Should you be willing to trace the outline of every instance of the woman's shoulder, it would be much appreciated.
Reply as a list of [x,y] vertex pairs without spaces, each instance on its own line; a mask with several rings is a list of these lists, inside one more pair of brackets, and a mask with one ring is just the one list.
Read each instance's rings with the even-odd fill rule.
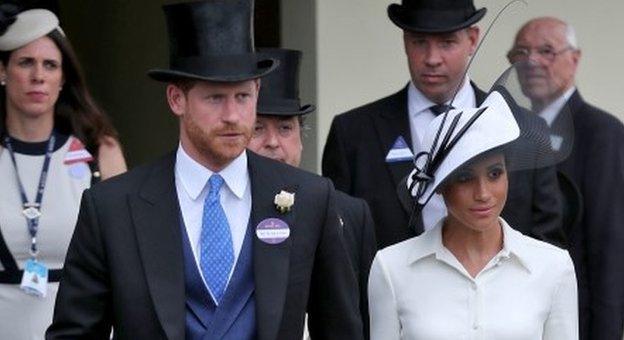
[[377,252],[377,257],[385,263],[389,263],[400,266],[405,265],[418,260],[428,255],[435,254],[436,250],[436,246],[440,243],[436,238],[439,237],[439,232],[435,228],[424,232],[424,233],[418,236],[413,237],[382,249]]
[[552,268],[554,266],[563,269],[567,266],[572,266],[571,258],[567,250],[561,248],[543,241],[524,235],[518,231],[509,227],[508,232],[513,233],[512,237],[507,238],[509,239],[513,239],[514,247],[513,251],[517,252],[521,259],[528,262],[531,267]]

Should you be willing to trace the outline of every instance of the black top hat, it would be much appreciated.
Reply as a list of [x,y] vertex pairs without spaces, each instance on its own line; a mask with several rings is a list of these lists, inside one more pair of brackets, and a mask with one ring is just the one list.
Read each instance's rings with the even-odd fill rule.
[[254,50],[253,35],[253,0],[239,0],[233,1],[211,0],[197,2],[181,3],[163,6],[167,22],[170,52],[169,60],[169,69],[155,69],[148,71],[148,75],[159,81],[171,81],[177,79],[192,79],[227,82],[241,81],[261,77],[274,70],[279,62],[269,59],[260,59]]
[[388,6],[387,11],[389,17],[394,24],[405,30],[416,32],[429,33],[443,33],[456,31],[471,26],[480,20],[485,14],[488,9],[484,8],[476,10],[472,0],[402,0],[401,5],[397,4],[392,4]]
[[280,49],[260,49],[258,54],[262,57],[275,59],[279,61],[279,66],[276,71],[263,78],[258,99],[257,110],[258,114],[289,116],[303,115],[312,112],[316,107],[310,104],[301,106],[299,96],[299,64],[302,53],[296,50]]

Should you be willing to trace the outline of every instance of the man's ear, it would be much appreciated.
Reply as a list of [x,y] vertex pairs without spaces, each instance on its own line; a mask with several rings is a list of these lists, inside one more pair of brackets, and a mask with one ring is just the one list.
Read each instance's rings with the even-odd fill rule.
[[467,35],[470,42],[470,55],[473,55],[476,51],[479,41],[480,32],[480,28],[479,27],[475,25],[468,28],[466,30]]
[[575,70],[575,74],[576,72],[576,68],[577,68],[581,58],[582,54],[581,50],[579,49],[577,49],[572,51],[572,56],[574,64]]
[[177,116],[182,116],[186,111],[186,93],[182,89],[177,86],[173,84],[168,84],[166,89],[166,93],[167,101],[170,107],[172,112]]

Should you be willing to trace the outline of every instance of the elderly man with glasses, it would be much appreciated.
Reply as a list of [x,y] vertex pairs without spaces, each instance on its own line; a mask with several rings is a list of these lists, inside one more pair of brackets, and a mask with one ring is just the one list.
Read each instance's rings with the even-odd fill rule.
[[[552,145],[555,151],[568,156],[558,167],[561,175],[570,179],[577,187],[582,197],[582,216],[579,223],[568,228],[569,249],[576,268],[579,285],[580,329],[581,339],[621,340],[624,322],[624,271],[622,265],[624,254],[624,163],[624,126],[613,116],[585,102],[576,88],[575,77],[581,56],[574,30],[570,25],[557,18],[543,17],[528,21],[519,31],[507,58],[511,63],[523,65],[518,68],[523,92],[530,98],[534,110],[546,121],[550,128]],[[573,123],[573,130],[561,125]]]

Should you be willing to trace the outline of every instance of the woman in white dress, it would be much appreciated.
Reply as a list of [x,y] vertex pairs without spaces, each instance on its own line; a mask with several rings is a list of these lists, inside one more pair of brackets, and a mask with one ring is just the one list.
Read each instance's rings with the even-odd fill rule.
[[52,320],[54,302],[65,254],[75,225],[82,192],[95,180],[104,179],[124,171],[126,166],[115,131],[105,115],[95,104],[85,85],[77,60],[53,13],[42,9],[35,9],[17,13],[16,9],[4,4],[0,8],[0,335],[0,339],[43,339],[45,330]]
[[[493,91],[482,106],[483,110],[452,111],[435,119],[424,137],[423,150],[434,150],[429,162],[413,172],[410,178],[414,178],[411,192],[422,208],[434,193],[441,193],[449,214],[433,228],[419,236],[378,251],[372,266],[369,281],[369,302],[372,340],[450,340],[473,339],[512,340],[578,340],[577,287],[573,265],[567,251],[523,235],[512,228],[500,216],[507,196],[508,148],[520,136],[520,129],[504,97]],[[447,134],[455,145],[442,152],[438,143],[443,143]],[[458,123],[454,129],[449,127],[456,118]],[[440,126],[441,135],[435,139]]]

